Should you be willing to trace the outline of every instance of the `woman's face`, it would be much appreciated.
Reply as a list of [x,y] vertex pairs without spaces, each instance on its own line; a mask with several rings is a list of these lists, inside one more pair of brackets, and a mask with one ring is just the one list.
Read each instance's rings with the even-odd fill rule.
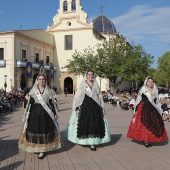
[[146,83],[147,87],[152,88],[153,88],[154,84],[154,83],[153,79],[148,79],[147,81],[147,85]]
[[94,73],[90,71],[87,73],[87,80],[92,81],[94,80]]
[[38,79],[38,84],[42,86],[45,86],[45,77],[43,76],[39,76]]

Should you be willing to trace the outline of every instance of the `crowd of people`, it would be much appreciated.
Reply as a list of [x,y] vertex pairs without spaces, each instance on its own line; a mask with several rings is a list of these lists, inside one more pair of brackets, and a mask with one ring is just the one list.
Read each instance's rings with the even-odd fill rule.
[[122,90],[124,91],[120,91],[113,93],[107,92],[103,93],[103,98],[104,102],[112,105],[116,107],[118,107],[124,110],[134,110],[135,101],[137,96],[137,91],[135,90],[133,90],[130,92],[126,90]]
[[7,112],[12,112],[14,110],[14,106],[17,105],[18,102],[24,99],[24,92],[21,90],[16,89],[12,89],[10,92],[6,92],[2,89],[0,89],[0,114],[2,115]]
[[162,111],[162,117],[164,121],[166,121],[170,122],[170,96],[166,97],[161,97],[160,100],[159,104]]
[[[114,93],[106,92],[103,93],[103,101],[106,103],[110,104],[114,106],[122,109],[123,110],[128,110],[133,111],[135,106],[138,92],[137,90],[133,90],[130,92],[126,90],[125,90]],[[166,97],[160,97],[158,102],[158,106],[161,112],[163,120],[166,121],[170,122],[170,95],[167,94]]]

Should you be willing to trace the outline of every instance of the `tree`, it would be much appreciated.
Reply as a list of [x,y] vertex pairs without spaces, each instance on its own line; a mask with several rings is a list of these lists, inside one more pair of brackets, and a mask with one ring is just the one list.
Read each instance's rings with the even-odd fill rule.
[[158,86],[161,85],[160,80],[159,82],[160,78],[160,74],[158,69],[152,68],[148,68],[148,72],[147,70],[148,74],[148,76],[150,76],[154,78],[154,80]]
[[[153,61],[153,56],[150,56],[152,55],[146,53],[141,45],[135,46],[132,47],[126,40],[126,38],[122,36],[119,36],[119,38],[111,38],[109,42],[109,43],[105,41],[103,43],[99,44],[92,48],[90,47],[87,48],[82,52],[75,51],[75,52],[72,57],[72,60],[68,61],[70,62],[64,67],[67,68],[69,72],[81,75],[83,75],[87,69],[92,69],[98,77],[105,78],[109,79],[114,90],[119,84],[121,84],[123,80],[128,81],[136,81],[138,82],[146,77],[147,71],[147,69]],[[121,77],[121,81],[116,84],[117,77]]]
[[157,75],[157,79],[158,83],[162,86],[165,86],[168,81],[169,84],[170,78],[170,52],[166,52],[162,57],[159,57],[158,62],[158,68],[159,74]]

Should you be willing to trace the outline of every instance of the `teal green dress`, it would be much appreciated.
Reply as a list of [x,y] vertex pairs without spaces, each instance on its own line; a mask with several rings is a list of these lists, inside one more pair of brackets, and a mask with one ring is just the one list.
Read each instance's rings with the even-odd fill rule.
[[[111,140],[110,135],[108,123],[106,118],[103,112],[103,108],[101,104],[100,105],[101,98],[99,96],[95,87],[91,88],[86,84],[84,92],[81,87],[81,92],[78,92],[78,96],[75,97],[78,102],[72,102],[75,103],[79,103],[77,104],[73,104],[73,109],[69,122],[67,129],[67,139],[72,142],[76,144],[85,145],[97,145],[109,142]],[[76,108],[80,109],[79,110],[79,113],[76,117]],[[98,99],[100,98],[100,102]]]

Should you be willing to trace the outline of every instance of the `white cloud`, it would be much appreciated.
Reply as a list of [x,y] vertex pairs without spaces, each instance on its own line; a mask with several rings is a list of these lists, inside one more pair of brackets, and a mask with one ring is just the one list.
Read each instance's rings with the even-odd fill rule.
[[116,18],[112,19],[113,22],[116,28],[119,33],[124,35],[128,38],[132,38],[133,37],[135,41],[142,42],[146,40],[146,39],[150,38],[149,42],[150,41],[152,40],[156,41],[160,41],[168,43],[170,42],[170,18],[169,20],[170,12],[170,6],[157,8],[152,8],[152,6],[146,5],[137,5],[139,6],[135,6],[132,8],[125,14]]

